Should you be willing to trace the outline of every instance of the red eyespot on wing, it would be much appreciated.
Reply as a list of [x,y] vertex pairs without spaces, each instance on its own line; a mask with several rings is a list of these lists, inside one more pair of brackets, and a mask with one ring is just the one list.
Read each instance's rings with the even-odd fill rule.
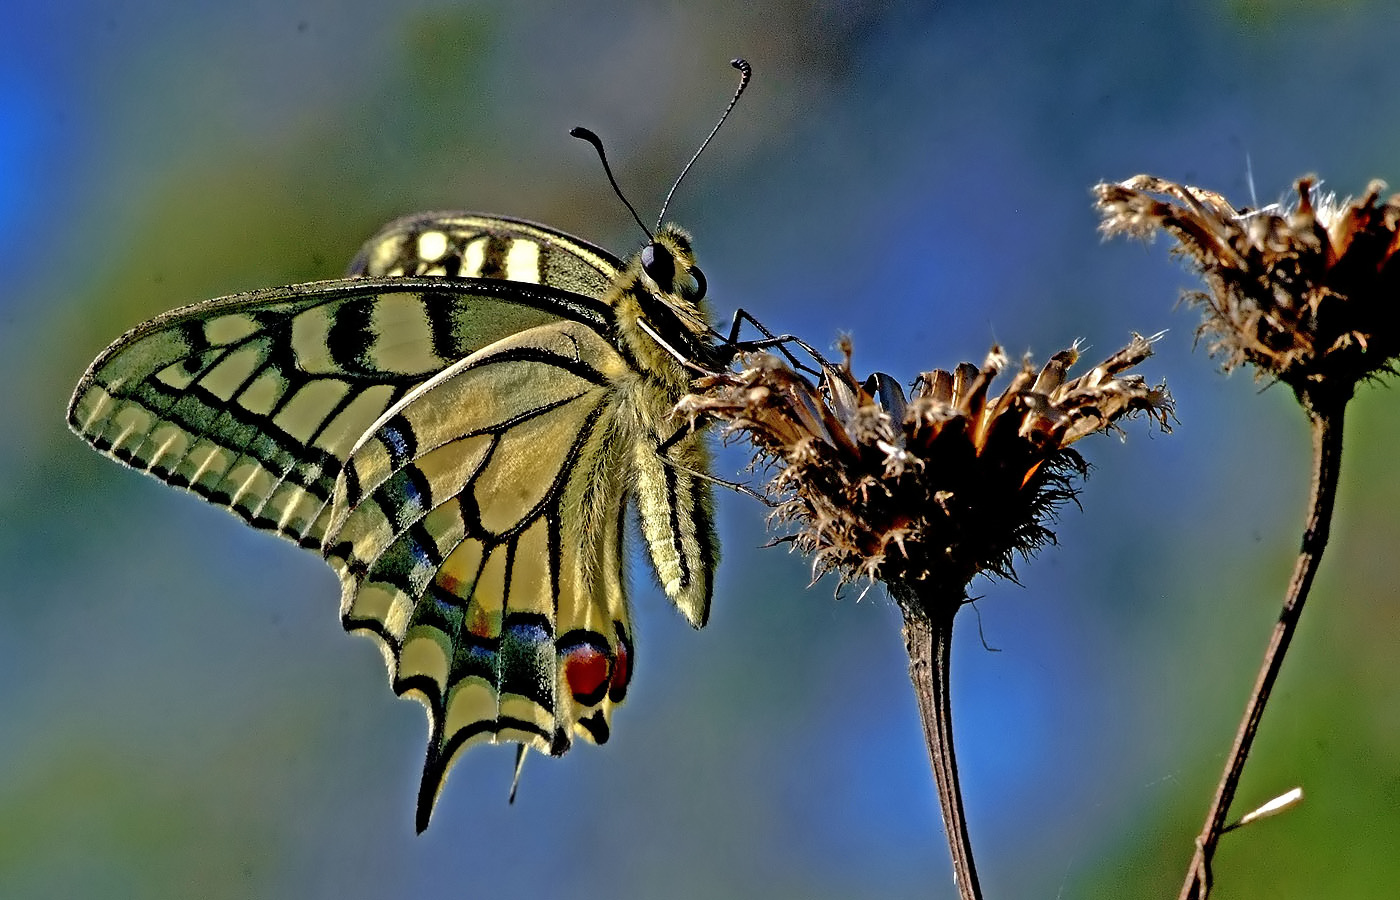
[[591,642],[577,644],[564,652],[563,668],[566,681],[573,696],[579,703],[590,706],[600,701],[609,685],[610,663],[607,653]]

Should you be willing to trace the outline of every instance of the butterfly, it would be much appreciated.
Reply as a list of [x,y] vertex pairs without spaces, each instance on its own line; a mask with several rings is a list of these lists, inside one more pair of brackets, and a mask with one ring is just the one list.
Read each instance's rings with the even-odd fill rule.
[[416,828],[425,830],[448,771],[463,750],[479,743],[517,742],[517,780],[526,749],[561,756],[576,737],[603,744],[634,672],[635,648],[624,575],[627,510],[634,507],[651,561],[666,594],[697,629],[707,621],[718,555],[703,433],[679,427],[670,413],[699,368],[723,363],[704,303],[706,285],[686,231],[662,224],[627,262],[579,238],[525,220],[468,213],[424,213],[392,221],[362,247],[346,278],[253,291],[185,306],[137,326],[106,349],[81,378],[68,409],[69,426],[98,451],[236,513],[247,522],[322,553],[341,580],[341,623],[378,640],[394,691],[426,705],[430,734],[417,805]]

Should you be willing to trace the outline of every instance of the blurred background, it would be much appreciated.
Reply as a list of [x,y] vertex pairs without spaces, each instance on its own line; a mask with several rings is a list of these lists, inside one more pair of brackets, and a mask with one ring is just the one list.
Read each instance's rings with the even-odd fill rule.
[[[737,493],[719,497],[724,552],[711,626],[693,634],[633,559],[639,671],[610,743],[527,765],[517,803],[506,806],[513,754],[478,748],[458,762],[426,835],[414,836],[412,814],[426,731],[420,706],[393,698],[373,644],[340,631],[335,577],[318,558],[94,454],[63,427],[66,399],[89,360],[128,327],[180,304],[248,289],[335,276],[382,221],[414,210],[464,208],[539,219],[627,255],[642,239],[572,125],[599,131],[632,201],[649,217],[735,87],[729,58],[746,55],[757,73],[749,94],[678,193],[669,216],[692,229],[719,319],[738,306],[823,345],[851,333],[858,367],[900,375],[981,359],[993,342],[1040,359],[1082,338],[1091,364],[1141,333],[1170,329],[1142,374],[1171,382],[1181,423],[1165,437],[1143,422],[1078,445],[1096,469],[1057,527],[1060,543],[1020,569],[1022,584],[977,582],[978,604],[961,616],[954,666],[955,721],[969,817],[988,898],[1174,897],[1286,581],[1301,530],[1310,459],[1305,423],[1289,392],[1222,375],[1192,340],[1196,317],[1172,305],[1193,279],[1156,245],[1099,241],[1089,187],[1144,171],[1211,187],[1244,204],[1273,202],[1309,171],[1338,193],[1359,193],[1373,176],[1400,182],[1399,8],[1391,2],[1221,2],[677,3],[399,2],[19,2],[0,33],[0,237],[11,258],[0,294],[0,723],[0,897],[306,897],[811,898],[955,897],[894,609],[879,591],[835,598],[829,580],[806,590],[806,563],[764,543],[764,509]],[[1333,541],[1236,805],[1237,814],[1301,783],[1304,805],[1227,839],[1217,862],[1218,898],[1384,897],[1400,882],[1399,482],[1393,466],[1400,416],[1389,384],[1367,387],[1352,406]],[[716,468],[732,478],[746,459],[732,448]]]

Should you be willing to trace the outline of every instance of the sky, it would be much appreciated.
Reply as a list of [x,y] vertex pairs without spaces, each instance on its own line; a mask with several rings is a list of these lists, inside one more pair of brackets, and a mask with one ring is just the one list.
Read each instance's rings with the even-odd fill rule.
[[[954,646],[954,714],[967,811],[987,897],[1167,896],[1178,887],[1297,549],[1310,464],[1306,421],[1288,391],[1217,371],[1176,298],[1195,284],[1164,243],[1101,242],[1089,188],[1143,172],[1206,186],[1245,206],[1275,202],[1305,173],[1345,195],[1380,177],[1400,184],[1400,71],[1392,63],[1400,9],[1387,2],[745,3],[259,2],[19,3],[0,38],[0,238],[12,251],[0,299],[0,480],[0,897],[956,897],[892,603],[811,580],[806,562],[766,543],[763,507],[737,493],[718,499],[722,560],[711,623],[697,634],[669,607],[637,553],[632,561],[638,672],[608,744],[528,763],[515,805],[506,805],[514,755],[506,748],[475,749],[458,762],[423,837],[412,826],[426,724],[418,706],[394,698],[373,645],[337,626],[338,585],[323,561],[91,452],[64,427],[65,402],[88,362],[125,330],[174,306],[256,288],[335,277],[379,224],[411,211],[461,208],[539,220],[626,255],[643,240],[571,126],[598,131],[629,197],[648,219],[733,92],[732,56],[753,63],[753,86],[679,189],[667,215],[691,231],[718,319],[740,307],[821,347],[850,334],[857,368],[914,376],[982,358],[993,343],[1040,360],[1080,339],[1089,364],[1142,334],[1168,330],[1141,373],[1171,385],[1180,419],[1169,436],[1140,421],[1077,445],[1095,468],[1055,527],[1060,542],[1018,567],[1020,583],[978,580]],[[1238,812],[1301,784],[1308,799],[1286,815],[1228,836],[1216,865],[1217,897],[1383,896],[1400,876],[1400,676],[1391,663],[1400,633],[1400,486],[1391,461],[1400,423],[1389,383],[1365,387],[1351,408],[1334,537],[1240,793]],[[720,477],[745,477],[743,452],[729,447],[715,461]]]

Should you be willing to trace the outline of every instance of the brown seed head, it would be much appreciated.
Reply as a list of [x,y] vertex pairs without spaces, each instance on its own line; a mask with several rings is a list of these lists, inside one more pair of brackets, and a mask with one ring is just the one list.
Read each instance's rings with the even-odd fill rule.
[[1069,445],[1090,432],[1115,428],[1118,419],[1144,410],[1167,430],[1173,404],[1164,384],[1150,388],[1140,375],[1124,373],[1151,354],[1150,340],[1136,335],[1128,346],[1077,379],[1066,375],[1079,356],[1076,346],[1057,354],[1038,372],[1026,358],[1001,394],[991,395],[990,385],[1009,363],[1003,351],[994,347],[980,368],[969,363],[920,375],[907,402],[891,378],[878,374],[862,382],[852,374],[848,343],[844,365],[826,368],[819,387],[770,354],[750,356],[743,370],[708,376],[677,408],[693,421],[704,416],[724,421],[727,435],[743,435],[756,448],[755,461],[779,468],[767,489],[778,502],[773,519],[797,525],[796,533],[784,538],[812,557],[815,577],[836,570],[844,583],[864,578],[913,588],[912,594],[964,600],[967,584],[979,573],[1014,579],[1013,555],[1027,556],[1055,537],[1044,523],[1059,505],[1074,498],[1074,479],[1087,473],[1087,464]]
[[1208,291],[1186,293],[1187,301],[1204,309],[1205,318],[1198,331],[1227,371],[1244,362],[1253,363],[1262,377],[1276,378],[1290,385],[1305,401],[1327,391],[1345,401],[1359,380],[1392,370],[1400,343],[1400,194],[1380,203],[1382,183],[1374,181],[1358,201],[1315,196],[1313,177],[1298,180],[1296,206],[1237,211],[1219,194],[1141,174],[1121,184],[1099,184],[1095,190],[1104,235],[1124,233],[1146,238],[1160,228],[1178,240],[1176,251],[1188,257],[1206,280]]

